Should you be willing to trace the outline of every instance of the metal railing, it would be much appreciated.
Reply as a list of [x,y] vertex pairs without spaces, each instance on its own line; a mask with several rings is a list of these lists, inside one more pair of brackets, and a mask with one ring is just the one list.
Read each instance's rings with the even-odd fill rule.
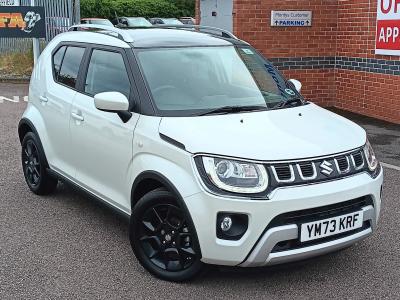
[[230,32],[219,28],[207,26],[193,25],[156,25],[148,27],[113,27],[104,25],[86,24],[80,24],[69,27],[69,31],[79,31],[81,30],[98,32],[98,33],[111,35],[117,38],[126,42],[130,43],[134,42],[133,38],[126,30],[133,29],[144,29],[148,30],[155,29],[175,29],[193,31],[205,32],[211,34],[220,36],[226,38],[235,39],[237,40],[238,38]]
[[[46,46],[48,42],[52,40],[57,34],[68,31],[69,27],[80,22],[80,0],[35,0],[35,6],[42,6],[45,8],[46,24],[46,39],[41,39],[40,45],[42,49]],[[32,48],[32,39],[10,38],[0,38],[0,54],[5,53],[18,53],[30,51]],[[31,6],[31,0],[20,0],[20,6]]]

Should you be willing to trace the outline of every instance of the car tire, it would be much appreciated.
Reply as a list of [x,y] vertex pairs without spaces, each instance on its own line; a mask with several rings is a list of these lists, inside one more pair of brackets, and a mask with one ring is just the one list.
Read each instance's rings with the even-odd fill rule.
[[130,240],[132,248],[141,265],[153,275],[163,280],[179,282],[192,279],[204,271],[204,264],[200,261],[200,257],[197,236],[184,210],[180,207],[176,198],[172,193],[162,189],[158,189],[148,193],[141,198],[135,206],[131,215],[130,228]]
[[51,193],[55,190],[57,186],[58,180],[50,176],[47,171],[48,165],[41,143],[39,139],[34,132],[28,132],[24,137],[22,143],[22,147],[21,158],[24,176],[27,184],[30,190],[34,193],[38,195],[46,195]]

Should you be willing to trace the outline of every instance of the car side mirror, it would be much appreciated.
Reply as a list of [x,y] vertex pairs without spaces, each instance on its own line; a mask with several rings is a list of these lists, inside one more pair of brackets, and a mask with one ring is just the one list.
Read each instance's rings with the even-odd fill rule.
[[95,107],[99,110],[107,112],[117,113],[123,122],[126,123],[132,117],[132,113],[128,111],[129,107],[129,102],[126,96],[119,92],[102,92],[104,93],[99,93],[94,96],[94,101]]
[[301,82],[295,79],[289,79],[288,82],[292,84],[296,90],[300,93],[301,92],[302,84]]

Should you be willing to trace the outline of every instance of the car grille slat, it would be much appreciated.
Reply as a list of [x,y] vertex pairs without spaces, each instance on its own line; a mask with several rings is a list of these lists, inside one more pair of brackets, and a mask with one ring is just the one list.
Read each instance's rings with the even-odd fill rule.
[[349,160],[347,156],[343,156],[341,157],[335,158],[335,160],[337,167],[339,173],[345,173],[349,172],[350,168]]
[[271,163],[266,166],[272,176],[272,185],[271,189],[282,186],[291,185],[299,185],[332,180],[358,173],[364,171],[365,160],[362,149],[358,149],[351,152],[322,158],[308,159],[285,163],[283,162]]
[[289,182],[294,180],[294,173],[293,166],[289,164],[285,165],[277,165],[272,167],[275,177],[276,178],[278,182]]
[[364,161],[363,156],[361,152],[356,153],[352,154],[352,156],[353,164],[356,169],[362,168],[364,164]]

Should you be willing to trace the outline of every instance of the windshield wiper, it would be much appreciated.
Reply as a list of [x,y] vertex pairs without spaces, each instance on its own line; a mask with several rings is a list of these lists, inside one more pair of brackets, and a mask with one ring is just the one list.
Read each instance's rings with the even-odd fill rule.
[[[299,106],[304,104],[304,101],[299,97],[295,98],[291,98],[286,100],[283,100],[277,104],[277,105],[273,107],[273,109],[277,109],[289,106]],[[296,104],[298,105],[295,105]]]
[[198,114],[198,116],[202,116],[215,114],[228,113],[236,113],[248,111],[254,111],[267,110],[268,108],[267,106],[255,105],[253,106],[225,106],[210,110],[203,113]]

